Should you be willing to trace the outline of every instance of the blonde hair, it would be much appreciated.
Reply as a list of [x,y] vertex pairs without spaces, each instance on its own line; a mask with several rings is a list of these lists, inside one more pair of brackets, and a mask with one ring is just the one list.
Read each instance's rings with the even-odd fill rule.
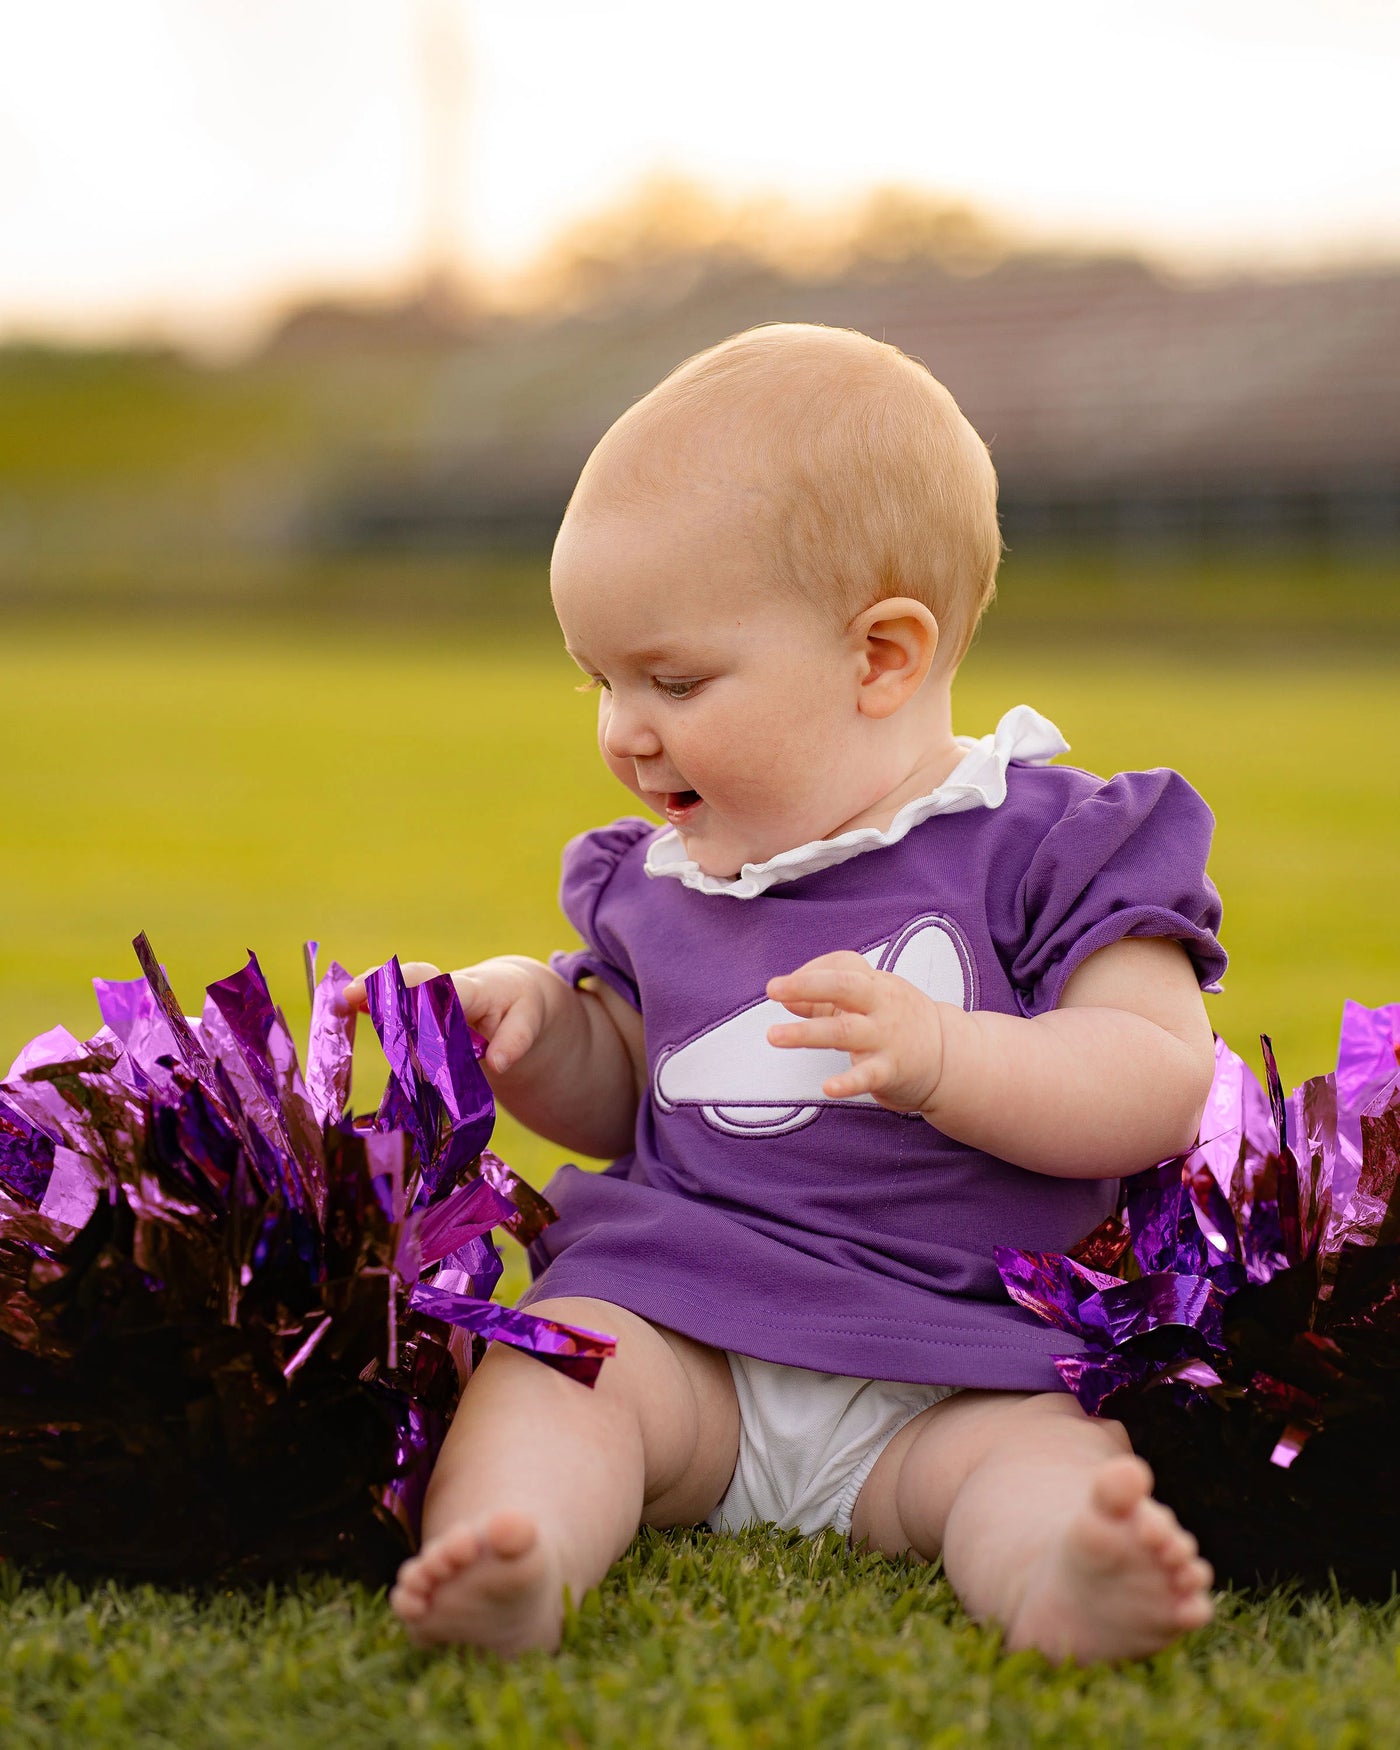
[[846,624],[873,603],[894,596],[912,597],[930,608],[940,626],[939,668],[957,666],[993,593],[1002,547],[996,509],[997,481],[988,451],[945,387],[918,361],[857,331],[800,324],[774,324],[746,330],[686,360],[620,418],[599,443],[582,474],[574,501],[601,475],[611,498],[673,488],[684,461],[696,459],[745,485],[759,485],[772,500],[777,584],[805,599],[830,604]]

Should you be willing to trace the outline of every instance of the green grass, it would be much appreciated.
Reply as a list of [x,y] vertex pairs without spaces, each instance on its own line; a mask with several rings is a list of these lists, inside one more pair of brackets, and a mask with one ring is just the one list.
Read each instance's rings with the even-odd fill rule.
[[[441,624],[418,636],[221,625],[127,631],[97,622],[9,627],[0,714],[0,1066],[26,1037],[60,1020],[82,1034],[96,1021],[87,979],[134,974],[128,939],[147,928],[187,1005],[254,946],[295,1023],[304,1022],[298,946],[306,934],[356,968],[396,951],[453,965],[499,950],[541,954],[569,939],[554,909],[558,849],[568,835],[626,809],[591,748],[592,702],[571,691],[571,668],[548,644]],[[0,1677],[0,1744],[627,1744],[1368,1745],[1400,1743],[1396,1609],[1229,1599],[1217,1626],[1148,1665],[1121,1672],[1058,1673],[1030,1655],[1000,1659],[994,1638],[966,1624],[936,1574],[783,1539],[725,1542],[687,1533],[645,1537],[574,1619],[560,1660],[532,1659],[508,1671],[467,1654],[420,1654],[404,1646],[381,1599],[329,1581],[252,1598],[7,1583]],[[1400,999],[1400,692],[1394,660],[1379,655],[1230,666],[1160,650],[997,644],[990,635],[959,684],[959,727],[980,734],[1023,697],[1056,719],[1091,768],[1174,763],[1208,796],[1221,820],[1214,860],[1234,963],[1214,1018],[1242,1050],[1267,1026],[1290,1079],[1330,1065],[1342,998]],[[501,1149],[538,1183],[561,1154],[503,1122]],[[360,1105],[372,1098],[377,1070],[365,1052]]]
[[751,1532],[730,1541],[684,1532],[646,1534],[570,1621],[560,1656],[533,1655],[511,1668],[470,1652],[415,1652],[396,1631],[380,1597],[324,1579],[282,1592],[197,1597],[136,1588],[8,1585],[4,1593],[6,1644],[0,1666],[0,1738],[10,1750],[58,1745],[111,1746],[411,1746],[519,1750],[523,1746],[810,1746],[1103,1746],[1351,1746],[1361,1750],[1398,1742],[1397,1608],[1364,1610],[1348,1602],[1226,1599],[1214,1626],[1148,1663],[1116,1671],[1056,1671],[1037,1655],[1002,1656],[995,1636],[966,1622],[937,1571],[846,1553],[833,1533],[818,1542]]

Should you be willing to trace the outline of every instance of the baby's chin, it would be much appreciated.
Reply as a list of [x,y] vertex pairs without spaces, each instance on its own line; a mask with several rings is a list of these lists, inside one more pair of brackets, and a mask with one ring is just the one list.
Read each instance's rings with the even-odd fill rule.
[[722,841],[703,832],[687,832],[678,828],[677,833],[687,857],[707,877],[728,880],[738,878],[746,867],[764,864],[786,847],[778,846],[770,847],[762,843],[742,844]]
[[717,879],[733,879],[739,875],[745,862],[761,860],[746,856],[740,849],[716,843],[702,832],[688,831],[678,827],[676,832],[686,856],[705,876]]
[[751,838],[716,829],[714,821],[697,818],[693,824],[678,824],[674,829],[688,859],[707,877],[726,880],[738,878],[746,867],[763,865],[790,850],[830,837],[832,829],[824,819],[817,822],[796,819],[786,824],[786,830],[771,831]]

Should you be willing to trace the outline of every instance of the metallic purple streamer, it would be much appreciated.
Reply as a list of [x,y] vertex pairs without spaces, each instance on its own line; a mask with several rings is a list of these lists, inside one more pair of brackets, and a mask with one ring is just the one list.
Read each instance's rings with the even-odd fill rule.
[[1100,1269],[1112,1273],[1130,1247],[1130,1236],[1125,1224],[1117,1215],[1110,1215],[1071,1249],[1068,1254],[1074,1261],[1093,1269]]
[[1268,1096],[1248,1065],[1219,1037],[1215,1044],[1216,1064],[1214,1078],[1200,1124],[1200,1141],[1192,1155],[1212,1173],[1223,1193],[1233,1199],[1237,1191],[1242,1161],[1266,1156],[1277,1146]]
[[483,1178],[461,1186],[421,1211],[417,1226],[417,1234],[423,1267],[435,1264],[469,1241],[505,1223],[515,1214],[514,1206]]
[[[1180,1326],[1195,1331],[1208,1346],[1218,1348],[1223,1340],[1221,1320],[1222,1301],[1217,1287],[1205,1277],[1165,1271],[1126,1282],[1116,1282],[1080,1308],[1083,1315],[1106,1332],[1112,1345],[1121,1345],[1136,1336],[1165,1326]],[[1090,1312],[1091,1304],[1096,1302],[1100,1318]]]
[[447,1255],[432,1275],[431,1286],[442,1291],[478,1299],[490,1299],[503,1273],[503,1264],[498,1250],[489,1236],[481,1235],[468,1240]]
[[281,1143],[287,1158],[282,1176],[285,1190],[294,1204],[324,1212],[326,1195],[323,1148],[319,1126],[313,1121],[291,1033],[281,1012],[274,1004],[255,955],[250,953],[246,965],[238,972],[208,986],[208,997],[225,1021],[276,1131],[268,1140]]
[[407,1128],[419,1146],[424,1196],[431,1201],[471,1166],[489,1139],[494,1123],[494,1100],[474,1051],[472,1035],[449,974],[443,974],[408,990],[396,957],[366,977],[368,1010],[390,1068],[390,1079],[378,1117],[381,1128]]
[[106,1189],[104,1177],[87,1157],[60,1145],[55,1151],[54,1168],[43,1195],[39,1210],[46,1219],[79,1230],[85,1225]]
[[332,1320],[330,1314],[324,1314],[313,1326],[309,1333],[282,1368],[283,1377],[289,1379],[303,1368],[332,1327]]
[[1145,1274],[1170,1269],[1196,1274],[1203,1270],[1207,1261],[1203,1238],[1192,1208],[1188,1167],[1184,1157],[1175,1157],[1124,1181],[1124,1216],[1132,1238],[1133,1253],[1139,1270]]
[[1222,1377],[1211,1364],[1200,1358],[1190,1357],[1166,1367],[1160,1376],[1162,1383],[1183,1383],[1206,1389],[1220,1387],[1223,1383]]
[[438,1168],[438,1182],[453,1180],[480,1155],[494,1128],[494,1098],[478,1062],[474,1039],[450,976],[445,973],[416,987],[415,992],[419,1064],[445,1109],[449,1140]]
[[1204,1163],[1188,1156],[1187,1185],[1195,1217],[1205,1242],[1209,1265],[1219,1265],[1238,1262],[1240,1254],[1239,1237],[1233,1210],[1217,1179]]
[[273,1151],[284,1152],[287,1148],[287,1140],[274,1102],[267,1097],[246,1061],[233,1031],[213,996],[207,994],[203,1006],[200,1035],[202,1043],[211,1054],[218,1072],[222,1072],[234,1090],[241,1113]]
[[1291,1093],[1288,1099],[1290,1132],[1295,1139],[1295,1157],[1297,1161],[1300,1234],[1300,1256],[1312,1258],[1325,1248],[1333,1212],[1341,1207],[1346,1193],[1338,1178],[1345,1173],[1338,1135],[1337,1083],[1335,1073],[1309,1079]]
[[1119,1279],[1079,1264],[1059,1254],[1029,1252],[1016,1248],[996,1247],[993,1255],[1008,1293],[1016,1301],[1051,1324],[1090,1340],[1105,1341],[1108,1326],[1099,1298],[1101,1291],[1122,1286]]
[[1247,1279],[1251,1283],[1267,1282],[1290,1262],[1285,1229],[1286,1215],[1284,1209],[1290,1187],[1295,1215],[1293,1225],[1296,1234],[1296,1174],[1291,1155],[1272,1154],[1259,1161],[1246,1163],[1245,1198],[1240,1234],[1242,1259]]
[[501,1223],[507,1232],[522,1246],[529,1246],[549,1224],[557,1219],[557,1214],[547,1199],[487,1148],[481,1154],[479,1168],[481,1174],[512,1206],[513,1213]]
[[1280,1249],[1287,1263],[1297,1263],[1303,1255],[1302,1246],[1298,1167],[1292,1149],[1293,1138],[1288,1121],[1288,1102],[1284,1095],[1271,1043],[1267,1035],[1260,1035],[1272,1116],[1278,1133],[1278,1148],[1275,1156],[1274,1187],[1273,1191]]
[[345,968],[335,961],[320,981],[314,981],[315,943],[307,943],[308,964],[313,976],[312,1007],[307,1055],[306,1088],[316,1122],[322,1126],[338,1122],[347,1109],[350,1093],[356,1014],[343,1003],[343,993],[351,978]]
[[446,1431],[446,1421],[441,1414],[417,1397],[410,1397],[405,1404],[399,1425],[394,1479],[381,1493],[382,1506],[404,1529],[411,1543],[416,1545],[421,1535],[422,1515],[429,1480]]
[[154,997],[169,1027],[176,1053],[186,1068],[204,1084],[211,1098],[218,1101],[222,1096],[209,1054],[197,1038],[175,996],[163,968],[157,961],[146,934],[142,932],[133,940],[133,947]]
[[138,1095],[153,1087],[167,1093],[175,1086],[172,1068],[164,1060],[177,1061],[180,1054],[168,1024],[144,976],[133,980],[92,979],[93,986],[104,1025],[101,1037],[108,1037],[119,1043],[123,1054],[113,1070]]
[[57,1143],[87,1140],[81,1132],[75,1139],[72,1128],[81,1117],[57,1085],[36,1073],[58,1065],[82,1062],[90,1056],[86,1046],[60,1025],[40,1035],[24,1045],[10,1067],[6,1081],[0,1084],[0,1094],[32,1125],[46,1132]]
[[105,1028],[121,1043],[125,1058],[115,1069],[138,1092],[154,1085],[166,1092],[174,1086],[172,1072],[159,1061],[163,1058],[179,1059],[180,1052],[165,1015],[145,977],[125,981],[94,978],[92,982]]
[[361,1130],[357,1128],[355,1134],[362,1142],[372,1176],[373,1186],[387,1219],[397,1227],[403,1223],[408,1209],[407,1186],[407,1163],[405,1157],[405,1135],[399,1131]]
[[1348,1112],[1359,1111],[1370,1103],[1383,1088],[1400,1077],[1400,1002],[1371,1009],[1349,1000],[1344,1007],[1337,1061],[1336,1080],[1339,1110]]
[[1260,1040],[1266,1073],[1266,1083],[1269,1095],[1271,1115],[1277,1136],[1276,1150],[1280,1151],[1290,1147],[1290,1138],[1287,1120],[1287,1107],[1271,1041],[1267,1035],[1261,1035]]
[[1053,1362],[1062,1380],[1088,1414],[1097,1415],[1104,1413],[1104,1405],[1119,1391],[1146,1383],[1155,1370],[1156,1364],[1144,1357],[1121,1351],[1088,1351],[1078,1355],[1053,1357]]
[[1374,1243],[1385,1245],[1394,1243],[1400,1236],[1400,1092],[1396,1092],[1377,1113],[1364,1113],[1361,1120],[1363,1166],[1358,1192],[1370,1201],[1373,1208],[1381,1212]]
[[7,1071],[6,1081],[17,1081],[34,1069],[77,1060],[87,1055],[85,1046],[63,1026],[56,1026],[25,1043]]
[[102,1020],[125,1045],[140,1024],[165,1020],[150,986],[144,977],[128,980],[112,980],[95,977],[92,982]]
[[584,1385],[593,1386],[604,1359],[616,1352],[616,1340],[611,1336],[564,1324],[491,1302],[469,1299],[420,1283],[412,1291],[408,1300],[412,1309],[487,1339],[522,1349]]
[[0,1095],[0,1183],[10,1192],[35,1205],[40,1203],[50,1182],[54,1167],[55,1143],[53,1137]]
[[0,1095],[33,1125],[47,1133],[59,1145],[109,1164],[113,1149],[124,1154],[141,1132],[140,1104],[112,1069],[121,1056],[121,1045],[109,1034],[80,1045],[61,1029],[55,1029],[27,1047],[15,1061],[22,1072],[0,1086]]

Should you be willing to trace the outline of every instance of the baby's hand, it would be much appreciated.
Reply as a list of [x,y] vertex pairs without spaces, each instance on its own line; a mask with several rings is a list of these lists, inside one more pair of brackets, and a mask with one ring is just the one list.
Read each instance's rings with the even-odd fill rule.
[[942,1007],[901,976],[873,969],[861,955],[843,950],[818,957],[791,974],[769,980],[766,995],[805,1020],[769,1027],[767,1040],[776,1047],[834,1049],[850,1053],[852,1068],[823,1082],[823,1093],[832,1100],[870,1093],[880,1105],[898,1112],[924,1111],[934,1099],[942,1071]]
[[[521,957],[498,957],[452,972],[451,977],[468,1021],[490,1044],[483,1063],[499,1075],[521,1060],[538,1038],[546,1018],[544,981],[555,977],[541,963]],[[400,963],[406,985],[414,986],[438,975],[440,969],[429,963]],[[350,1009],[366,1008],[365,974],[351,981],[344,993],[344,1001]]]

